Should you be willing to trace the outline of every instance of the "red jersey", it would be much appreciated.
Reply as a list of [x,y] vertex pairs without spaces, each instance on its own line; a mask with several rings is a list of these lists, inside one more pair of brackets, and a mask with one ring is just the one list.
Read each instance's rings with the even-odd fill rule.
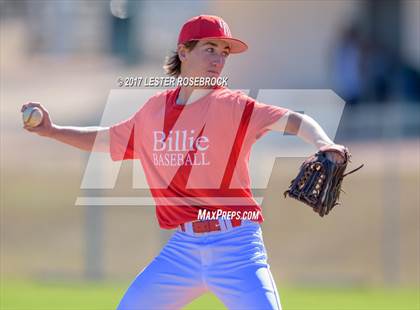
[[130,118],[111,127],[110,132],[110,152],[112,160],[140,159],[151,192],[156,203],[156,213],[159,224],[162,228],[170,229],[186,222],[197,220],[199,210],[213,211],[217,209],[228,211],[260,211],[258,221],[262,222],[261,208],[252,196],[250,182],[248,165],[251,148],[258,138],[268,131],[268,127],[284,115],[287,109],[260,103],[241,92],[222,88],[213,89],[206,95],[187,105],[176,105],[180,87],[159,93],[152,97]]

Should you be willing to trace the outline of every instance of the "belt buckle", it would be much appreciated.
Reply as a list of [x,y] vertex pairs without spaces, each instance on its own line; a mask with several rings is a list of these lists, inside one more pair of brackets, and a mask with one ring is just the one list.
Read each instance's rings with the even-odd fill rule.
[[203,233],[216,231],[220,231],[220,224],[218,220],[207,220],[203,221],[198,221],[192,222],[192,229],[194,233]]

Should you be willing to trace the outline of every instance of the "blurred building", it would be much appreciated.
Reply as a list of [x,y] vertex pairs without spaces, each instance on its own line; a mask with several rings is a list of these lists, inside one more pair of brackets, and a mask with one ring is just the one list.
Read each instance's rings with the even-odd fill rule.
[[[70,57],[75,55],[101,53],[123,59],[128,65],[138,62],[162,62],[169,51],[175,49],[179,28],[186,19],[197,14],[219,14],[228,21],[234,34],[249,43],[250,50],[225,68],[235,87],[260,89],[265,88],[332,88],[349,101],[356,101],[351,97],[357,97],[361,100],[383,101],[390,98],[418,100],[418,85],[420,65],[420,12],[419,1],[401,0],[378,1],[290,1],[260,3],[256,1],[244,1],[239,10],[236,2],[184,1],[148,1],[114,0],[107,1],[2,1],[2,17],[19,18],[25,21],[27,50],[29,54],[40,53],[57,54]],[[338,47],[345,37],[342,33],[345,28],[357,29],[358,40],[354,40],[352,49],[341,50],[336,61],[332,51]]]

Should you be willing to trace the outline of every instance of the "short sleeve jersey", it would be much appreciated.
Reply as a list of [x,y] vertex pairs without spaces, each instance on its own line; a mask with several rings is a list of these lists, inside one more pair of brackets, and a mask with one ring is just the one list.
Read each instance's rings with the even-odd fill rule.
[[110,127],[110,153],[112,160],[139,159],[144,170],[149,187],[156,204],[156,213],[159,224],[162,228],[171,229],[183,223],[198,219],[199,210],[211,212],[216,210],[231,211],[259,211],[258,222],[263,222],[261,208],[252,196],[251,190],[248,164],[252,145],[267,132],[269,127],[286,113],[287,109],[260,103],[241,92],[223,88],[216,88],[194,102],[186,105],[175,104],[181,88],[176,88],[159,93],[152,97],[131,118]]

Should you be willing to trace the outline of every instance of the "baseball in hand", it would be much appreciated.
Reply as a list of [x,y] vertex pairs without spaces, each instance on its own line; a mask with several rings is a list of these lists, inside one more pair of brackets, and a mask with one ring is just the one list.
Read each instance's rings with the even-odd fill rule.
[[42,110],[36,107],[29,107],[24,110],[22,115],[24,124],[29,127],[36,127],[41,124],[41,123],[43,119],[43,114]]

